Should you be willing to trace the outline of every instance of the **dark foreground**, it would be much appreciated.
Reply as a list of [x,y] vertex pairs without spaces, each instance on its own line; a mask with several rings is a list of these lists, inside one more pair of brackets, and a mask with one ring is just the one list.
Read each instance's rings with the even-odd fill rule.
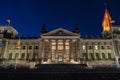
[[110,68],[99,68],[91,69],[80,67],[79,65],[79,68],[77,64],[77,66],[66,65],[68,66],[64,65],[56,65],[58,66],[50,65],[40,65],[42,66],[37,69],[32,69],[32,70],[25,68],[17,68],[16,70],[13,68],[4,69],[0,69],[0,80],[120,80],[120,69]]
[[64,72],[63,71],[57,72],[58,71],[50,72],[51,71],[47,72],[43,72],[42,70],[42,72],[38,70],[29,70],[19,69],[17,70],[1,70],[0,72],[0,76],[1,80],[120,80],[120,73],[119,71],[111,70],[99,70],[101,69],[97,70],[87,70],[89,71],[85,70],[80,72],[81,71],[76,72],[78,71],[74,72],[75,71],[71,72],[70,71]]
[[27,73],[29,72],[23,73],[25,72],[21,73],[4,73],[0,74],[0,76],[1,80],[120,80],[120,74],[118,73],[67,73],[65,72],[61,73],[57,72],[53,73],[52,72],[48,73],[43,73],[35,72],[37,73],[31,72]]

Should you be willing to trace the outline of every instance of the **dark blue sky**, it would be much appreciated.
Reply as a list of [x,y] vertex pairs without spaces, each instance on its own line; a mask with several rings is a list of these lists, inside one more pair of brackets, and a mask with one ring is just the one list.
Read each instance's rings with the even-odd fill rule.
[[23,35],[26,36],[28,35],[33,36],[34,34],[38,36],[41,30],[42,25],[45,24],[46,24],[47,31],[48,31],[61,27],[69,30],[72,31],[74,30],[74,27],[76,23],[79,24],[80,30],[82,36],[89,35],[87,36],[95,35],[93,36],[101,35],[102,30],[102,26],[101,26],[103,18],[104,11],[105,7],[104,4],[106,1],[108,9],[112,18],[116,21],[115,25],[120,25],[120,0],[0,0],[0,25],[7,25],[7,21],[6,23],[7,18],[10,18],[11,20],[11,25],[15,27],[19,33],[19,36]]

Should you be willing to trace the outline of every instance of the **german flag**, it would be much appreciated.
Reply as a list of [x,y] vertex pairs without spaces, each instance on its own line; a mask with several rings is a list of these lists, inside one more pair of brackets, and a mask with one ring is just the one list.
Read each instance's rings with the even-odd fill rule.
[[107,9],[106,8],[104,15],[102,24],[103,28],[103,31],[110,31],[111,27],[111,23],[114,23],[115,21],[111,19],[110,15]]

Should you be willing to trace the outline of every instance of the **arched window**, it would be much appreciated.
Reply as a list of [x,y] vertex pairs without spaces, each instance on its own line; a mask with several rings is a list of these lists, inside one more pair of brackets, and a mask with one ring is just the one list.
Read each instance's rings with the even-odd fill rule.
[[28,52],[26,58],[28,60],[29,60],[29,56],[30,56]]
[[37,59],[37,54],[35,52],[33,55],[33,60]]
[[102,53],[102,59],[105,59],[105,55],[106,54]]
[[88,59],[87,53],[83,53],[83,59],[86,60]]
[[111,54],[112,53],[108,53],[108,59],[112,59]]
[[15,58],[18,58],[19,54],[20,53],[16,53],[15,56]]
[[92,46],[89,46],[89,49],[92,49]]
[[21,59],[24,60],[25,58],[25,53],[22,53],[21,55]]
[[101,49],[104,49],[104,46],[101,46]]
[[39,49],[39,47],[37,46],[35,46],[35,49]]
[[13,59],[12,58],[12,53],[10,53],[9,56],[9,60]]
[[29,46],[29,49],[32,49],[32,46]]
[[100,59],[99,53],[96,53],[96,58],[97,60]]
[[93,60],[94,60],[94,54],[93,53],[89,53],[90,59]]
[[23,46],[22,49],[26,49],[26,46]]

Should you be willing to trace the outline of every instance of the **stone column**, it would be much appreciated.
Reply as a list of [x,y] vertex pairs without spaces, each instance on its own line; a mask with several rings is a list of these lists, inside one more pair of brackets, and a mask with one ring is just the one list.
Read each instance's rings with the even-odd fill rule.
[[101,45],[99,41],[98,45],[98,49],[99,51],[98,52],[100,56],[100,57],[102,61],[102,56],[101,49]]
[[51,43],[52,45],[51,40],[49,40],[49,45],[50,43],[49,48],[49,55],[50,63],[52,60],[52,47]]
[[9,46],[7,41],[3,43],[3,49],[2,47],[3,51],[3,58],[8,60],[9,55],[8,51],[9,52],[8,48]]
[[76,47],[75,52],[75,59],[74,57],[75,60],[73,61],[77,61],[78,55],[78,45],[77,40],[76,38],[75,45],[75,49]]
[[76,41],[76,56],[77,60],[76,60],[78,63],[79,51],[79,45],[78,47],[79,44],[77,39]]
[[66,56],[65,58],[66,54],[66,50],[65,45],[65,40],[63,40],[63,62],[67,61],[66,60]]
[[53,41],[51,39],[51,61],[55,61],[55,58],[54,49],[52,49],[52,43]]
[[79,41],[79,59],[80,63],[84,62],[82,61],[83,57],[82,53],[83,55],[83,44],[85,46],[85,50],[86,48],[85,44],[81,43],[83,42],[80,38]]
[[70,49],[70,62],[73,58],[73,46],[72,48],[73,44],[73,40],[71,40],[70,46],[71,44]]
[[71,39],[69,42],[69,63],[70,61],[71,57],[70,59],[71,55]]
[[42,63],[44,59],[44,46],[45,48],[44,42],[44,38],[42,41]]
[[38,55],[38,59],[41,60],[42,56],[42,40],[40,40],[39,43],[39,48]]
[[59,61],[58,60],[58,40],[56,40],[56,49],[55,58],[55,62]]
[[25,45],[26,52],[25,57],[26,60],[28,60],[28,54],[29,56],[28,51],[28,42],[26,42]]
[[70,58],[70,40],[67,40],[69,41],[65,41],[69,44],[65,47],[67,47],[66,50],[66,62],[69,62]]
[[[96,59],[96,55],[95,48],[95,44],[96,43],[92,42],[92,52],[95,59]],[[90,56],[90,58],[91,58],[91,57]]]

